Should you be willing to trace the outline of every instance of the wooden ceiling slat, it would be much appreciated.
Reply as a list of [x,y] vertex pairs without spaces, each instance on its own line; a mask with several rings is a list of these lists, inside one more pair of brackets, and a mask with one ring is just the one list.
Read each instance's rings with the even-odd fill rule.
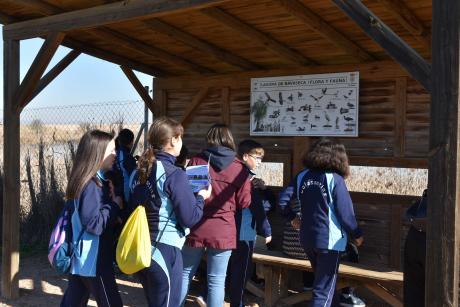
[[227,51],[190,34],[164,22],[158,19],[144,20],[143,22],[147,25],[153,30],[167,35],[181,41],[182,42],[197,49],[234,66],[248,70],[252,70],[260,68],[259,66],[245,59],[235,55]]
[[331,26],[320,17],[297,0],[273,0],[285,9],[293,16],[299,19],[309,27],[317,32],[332,43],[358,59],[362,61],[368,61],[373,59],[373,57],[360,47],[348,38]]
[[422,23],[418,18],[402,1],[398,0],[378,0],[391,15],[410,33],[419,41],[423,44],[429,49],[431,49],[431,35],[429,31]]
[[283,58],[295,64],[308,65],[314,64],[314,62],[296,51],[282,44],[266,34],[249,25],[228,13],[223,10],[216,7],[202,9],[201,12],[240,34],[258,42],[263,46],[279,55]]
[[12,24],[5,26],[3,30],[3,37],[7,39],[25,39],[39,37],[50,32],[65,32],[73,30],[81,30],[136,19],[145,19],[155,17],[164,16],[169,14],[189,11],[191,10],[204,8],[209,6],[222,4],[230,0],[177,0],[173,1],[159,0],[137,0],[135,1],[121,1],[114,3],[73,11]]

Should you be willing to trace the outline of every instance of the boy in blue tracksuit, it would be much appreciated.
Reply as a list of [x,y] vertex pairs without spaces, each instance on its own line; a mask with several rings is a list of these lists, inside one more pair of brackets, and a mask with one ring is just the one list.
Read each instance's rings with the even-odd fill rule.
[[[348,160],[344,146],[326,138],[322,138],[314,144],[304,159],[305,169],[297,175],[291,183],[280,195],[279,204],[285,216],[290,220],[294,228],[300,228],[300,241],[312,265],[314,272],[313,295],[311,303],[311,307],[324,306],[331,306],[334,294],[341,252],[345,251],[349,235],[357,246],[361,245],[363,240],[361,231],[357,224],[350,195],[346,187],[344,179],[349,173]],[[301,207],[301,215],[296,215],[288,205],[291,199],[298,199]]]
[[179,306],[182,282],[183,263],[181,250],[190,228],[202,219],[204,202],[211,194],[211,187],[206,190],[201,190],[194,196],[185,173],[182,169],[174,165],[182,147],[183,126],[171,118],[161,117],[154,120],[149,130],[148,140],[149,148],[139,160],[139,165],[130,198],[130,208],[134,209],[138,205],[145,205],[152,248],[152,261],[150,267],[143,269],[137,273],[150,307],[158,307]]
[[116,159],[113,166],[113,169],[116,175],[116,177],[113,183],[115,187],[115,191],[116,195],[121,196],[126,204],[127,202],[128,204],[130,188],[129,185],[131,176],[136,168],[136,161],[131,152],[133,146],[134,138],[134,133],[129,129],[122,129],[115,140],[116,148]]
[[[233,250],[230,260],[230,307],[239,307],[243,306],[243,296],[247,280],[252,274],[252,256],[257,233],[265,238],[265,243],[271,242],[271,227],[267,218],[266,213],[270,208],[266,208],[268,201],[267,196],[269,192],[266,188],[262,180],[254,178],[252,181],[252,199],[250,207],[242,210],[238,210],[235,217],[236,221],[238,242],[237,240],[237,248]],[[264,151],[261,144],[252,140],[243,140],[238,147],[238,157],[246,166],[251,171],[255,169],[262,161],[264,155]]]

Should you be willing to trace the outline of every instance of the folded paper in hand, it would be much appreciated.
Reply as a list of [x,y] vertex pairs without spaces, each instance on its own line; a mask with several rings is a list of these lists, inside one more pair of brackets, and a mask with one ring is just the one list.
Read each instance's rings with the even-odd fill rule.
[[204,164],[206,165],[198,165],[190,166],[186,168],[186,172],[190,186],[191,186],[193,192],[195,193],[203,189],[207,189],[210,182],[209,168],[209,164]]

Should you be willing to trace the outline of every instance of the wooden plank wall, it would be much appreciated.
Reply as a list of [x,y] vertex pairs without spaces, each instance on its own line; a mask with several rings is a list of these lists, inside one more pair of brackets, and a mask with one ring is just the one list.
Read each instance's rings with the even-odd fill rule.
[[[154,83],[156,111],[156,115],[166,115],[181,120],[184,115],[184,111],[203,87],[209,87],[208,93],[192,115],[185,134],[185,142],[194,153],[204,146],[204,133],[214,122],[227,122],[231,127],[237,142],[249,137],[250,103],[250,77],[285,75],[360,70],[359,117],[359,138],[341,138],[354,165],[370,165],[408,167],[427,167],[426,159],[428,148],[429,108],[430,96],[418,83],[396,68],[392,62],[382,63],[378,62],[372,65],[340,66],[330,67],[330,71],[324,66],[304,72],[298,70],[288,71],[274,71],[195,78],[155,79]],[[268,154],[272,153],[292,155],[294,137],[251,137],[264,145]]]
[[[209,91],[203,101],[199,104],[186,127],[184,141],[194,154],[204,147],[204,138],[207,130],[214,122],[224,122],[230,125],[237,142],[249,137],[250,103],[250,77],[256,77],[360,70],[359,138],[341,138],[354,165],[412,167],[425,167],[428,148],[430,96],[419,84],[390,62],[351,66],[317,67],[307,71],[298,70],[286,71],[268,71],[256,73],[245,73],[215,77],[160,79],[154,80],[155,100],[155,114],[171,116],[179,121],[183,118],[185,111],[202,88],[208,87]],[[401,268],[402,250],[407,228],[402,219],[403,212],[416,197],[353,192],[352,195],[358,220],[366,235],[366,242],[361,249],[361,259],[366,263]],[[293,150],[295,144],[301,141],[303,137],[251,137],[262,143],[266,150],[267,161],[284,162],[284,185],[292,178],[295,164]],[[281,217],[276,214],[271,214],[274,231],[274,246],[281,248],[283,222]]]
[[[359,225],[363,230],[365,241],[363,245],[359,248],[360,256],[360,263],[383,267],[391,267],[402,271],[402,264],[404,244],[408,229],[408,225],[403,218],[405,210],[409,207],[411,203],[420,198],[417,196],[405,196],[395,195],[352,192],[351,195],[354,205],[355,212]],[[283,230],[285,222],[282,216],[277,212],[269,212],[269,218],[272,228],[272,233],[273,239],[271,247],[276,250],[282,250],[282,246]],[[275,189],[276,193],[280,189]]]

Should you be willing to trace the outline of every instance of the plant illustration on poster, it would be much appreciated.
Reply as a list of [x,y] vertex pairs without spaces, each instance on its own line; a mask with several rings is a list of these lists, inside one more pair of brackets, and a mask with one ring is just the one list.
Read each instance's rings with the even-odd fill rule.
[[359,85],[359,72],[306,75],[262,78],[251,78],[250,135],[305,136],[347,136],[354,137],[358,136]]

